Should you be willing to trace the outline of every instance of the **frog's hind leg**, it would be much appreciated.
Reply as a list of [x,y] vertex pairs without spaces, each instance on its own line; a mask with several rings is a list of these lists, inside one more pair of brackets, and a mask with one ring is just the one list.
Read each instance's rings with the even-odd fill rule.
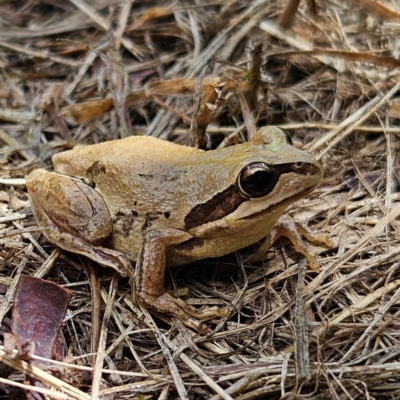
[[103,199],[91,186],[77,179],[49,172],[41,168],[32,172],[26,179],[28,191],[32,206],[32,210],[38,224],[49,241],[67,251],[84,255],[101,264],[115,269],[122,275],[126,276],[133,268],[124,255],[116,251],[99,246],[111,233],[113,228],[111,216]]

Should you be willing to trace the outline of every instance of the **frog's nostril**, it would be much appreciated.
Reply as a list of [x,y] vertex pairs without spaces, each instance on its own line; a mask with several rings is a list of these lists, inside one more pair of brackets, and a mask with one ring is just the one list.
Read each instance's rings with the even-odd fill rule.
[[296,172],[300,172],[306,168],[307,164],[303,162],[296,162],[292,164],[292,170]]
[[305,162],[294,162],[296,163],[292,163],[290,167],[291,171],[292,171],[299,174],[306,175],[310,176],[311,175],[319,174],[320,170],[320,168],[316,164]]

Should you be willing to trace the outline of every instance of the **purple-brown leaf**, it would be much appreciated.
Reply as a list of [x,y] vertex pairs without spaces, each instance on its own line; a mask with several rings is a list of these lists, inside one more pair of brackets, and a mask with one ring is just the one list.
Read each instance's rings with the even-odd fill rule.
[[53,346],[62,323],[65,312],[72,296],[72,292],[52,282],[28,276],[22,276],[17,286],[12,316],[11,328],[13,334],[18,340],[21,347],[27,342],[32,340],[35,344],[35,355],[47,358],[51,358],[53,351]]

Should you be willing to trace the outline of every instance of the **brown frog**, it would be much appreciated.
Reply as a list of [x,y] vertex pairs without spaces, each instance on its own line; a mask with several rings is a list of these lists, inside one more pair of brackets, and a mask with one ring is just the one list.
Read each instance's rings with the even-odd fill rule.
[[[198,330],[205,328],[201,321],[227,314],[227,309],[214,307],[199,310],[166,292],[164,285],[165,268],[187,263],[204,258],[221,256],[255,243],[268,235],[278,219],[290,204],[312,191],[321,180],[323,172],[319,163],[307,153],[293,147],[286,133],[275,127],[264,127],[259,130],[251,141],[230,147],[207,151],[182,146],[151,137],[131,137],[89,146],[81,146],[53,156],[54,174],[38,168],[27,177],[27,185],[35,218],[50,242],[68,251],[81,254],[133,278],[136,299],[151,311],[179,318],[184,324]],[[300,249],[309,259],[315,268],[315,257]],[[137,262],[134,272],[130,260]]]

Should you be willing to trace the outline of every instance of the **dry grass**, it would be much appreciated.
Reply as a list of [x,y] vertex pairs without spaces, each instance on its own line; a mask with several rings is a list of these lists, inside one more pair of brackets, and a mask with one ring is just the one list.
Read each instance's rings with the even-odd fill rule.
[[[10,380],[23,381],[23,371],[47,383],[52,395],[64,393],[71,398],[111,398],[277,399],[281,398],[334,399],[400,398],[400,321],[399,204],[398,133],[400,73],[398,67],[400,9],[396,1],[317,1],[315,15],[305,0],[292,18],[297,1],[290,2],[292,13],[285,12],[281,1],[262,0],[187,2],[111,0],[80,0],[6,1],[0,1],[0,282],[5,290],[0,309],[3,333],[8,328],[13,291],[21,273],[51,279],[75,291],[62,332],[67,364],[59,367],[58,377],[10,357],[0,348],[1,363],[14,369],[1,368],[0,397],[11,396]],[[225,102],[217,106],[208,129],[216,139],[245,133],[244,122],[251,133],[253,112],[258,107],[256,126],[280,125],[322,162],[326,178],[313,194],[292,206],[288,214],[329,236],[336,244],[331,250],[313,246],[322,266],[319,273],[312,272],[287,243],[278,243],[262,263],[243,262],[246,252],[169,271],[168,287],[188,287],[194,295],[190,303],[233,304],[237,311],[226,321],[213,321],[209,335],[201,337],[177,323],[172,326],[152,318],[132,304],[128,282],[106,270],[95,271],[93,266],[50,245],[36,228],[24,186],[24,176],[34,168],[51,165],[50,156],[70,147],[73,143],[94,143],[131,135],[151,135],[182,143],[187,141],[197,79],[208,62],[227,60],[232,64],[214,62],[207,68],[204,84],[219,76],[224,83]],[[262,43],[262,84],[247,87],[245,77],[252,50]],[[258,91],[261,102],[246,110],[251,91]],[[92,296],[101,319],[91,312]],[[99,343],[94,340],[97,320]],[[95,363],[91,354],[100,350]]]

